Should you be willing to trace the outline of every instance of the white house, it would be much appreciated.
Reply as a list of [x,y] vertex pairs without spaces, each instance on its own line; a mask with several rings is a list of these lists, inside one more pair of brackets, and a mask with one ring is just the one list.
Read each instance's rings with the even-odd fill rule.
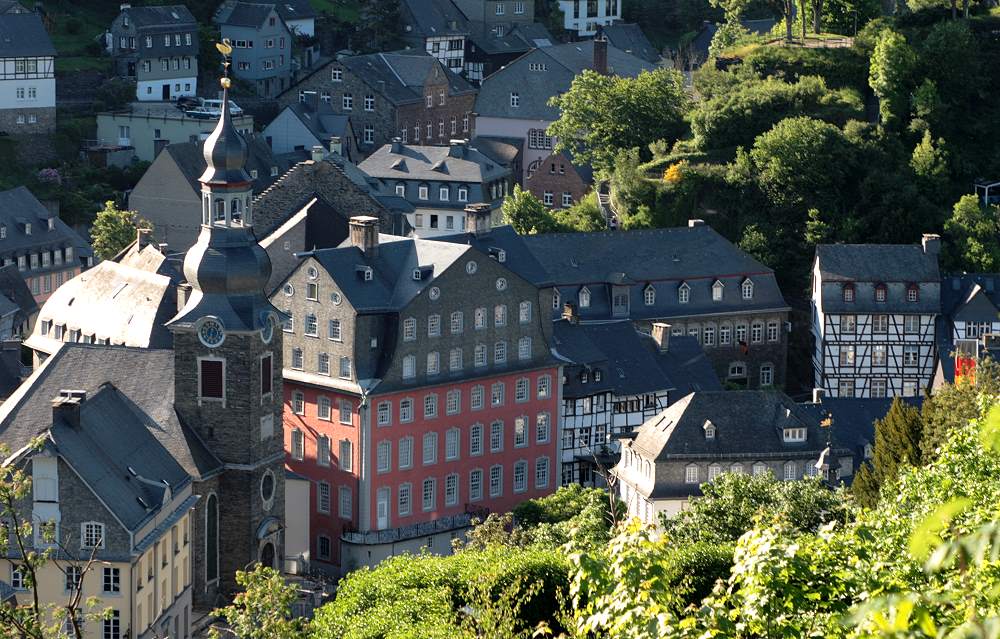
[[569,31],[574,31],[579,36],[595,35],[599,26],[609,25],[622,19],[622,2],[618,0],[559,0],[559,6],[564,15],[564,28]]
[[54,59],[56,52],[38,13],[0,14],[0,68],[4,72],[0,78],[0,133],[11,135],[53,133],[56,124]]

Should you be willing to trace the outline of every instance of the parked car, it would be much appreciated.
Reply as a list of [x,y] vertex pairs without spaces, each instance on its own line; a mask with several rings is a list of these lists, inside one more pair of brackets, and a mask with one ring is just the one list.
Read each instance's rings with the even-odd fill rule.
[[[222,104],[222,100],[216,99],[206,99],[202,101],[201,106],[204,108],[214,112],[216,117],[221,116]],[[231,100],[229,100],[229,105],[230,111],[233,116],[239,116],[243,113],[242,109]]]
[[202,105],[202,99],[194,96],[179,96],[176,101],[175,106],[185,112],[190,109],[196,108]]

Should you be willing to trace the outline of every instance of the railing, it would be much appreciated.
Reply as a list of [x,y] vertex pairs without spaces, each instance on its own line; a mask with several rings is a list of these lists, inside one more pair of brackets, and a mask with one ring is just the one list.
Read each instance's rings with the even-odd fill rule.
[[344,531],[341,536],[342,540],[349,543],[362,544],[379,544],[392,543],[470,527],[474,518],[482,520],[488,514],[488,510],[477,508],[475,512],[468,512],[411,525],[383,530],[363,532]]

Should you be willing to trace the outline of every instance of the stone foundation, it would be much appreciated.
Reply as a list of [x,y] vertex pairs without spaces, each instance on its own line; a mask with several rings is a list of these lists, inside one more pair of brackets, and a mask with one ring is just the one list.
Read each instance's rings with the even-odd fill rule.
[[[13,136],[19,135],[50,134],[55,131],[56,123],[56,107],[42,107],[40,108],[24,108],[0,109],[0,132]],[[17,121],[20,116],[24,122]],[[36,122],[31,122],[33,116]]]

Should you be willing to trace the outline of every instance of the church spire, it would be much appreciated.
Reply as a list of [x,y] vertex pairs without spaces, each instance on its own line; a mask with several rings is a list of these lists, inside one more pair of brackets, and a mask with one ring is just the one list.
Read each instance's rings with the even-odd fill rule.
[[209,319],[226,332],[271,331],[277,318],[277,312],[267,299],[264,289],[271,275],[270,259],[259,245],[252,229],[252,188],[251,179],[245,168],[248,152],[247,142],[233,125],[228,93],[231,84],[228,75],[230,45],[225,41],[217,46],[223,54],[226,73],[220,80],[223,91],[223,107],[218,123],[204,144],[203,153],[207,166],[201,177],[203,215],[202,228],[198,241],[188,252],[184,261],[184,275],[191,287],[191,293],[184,308],[167,325],[177,330],[198,330]]

